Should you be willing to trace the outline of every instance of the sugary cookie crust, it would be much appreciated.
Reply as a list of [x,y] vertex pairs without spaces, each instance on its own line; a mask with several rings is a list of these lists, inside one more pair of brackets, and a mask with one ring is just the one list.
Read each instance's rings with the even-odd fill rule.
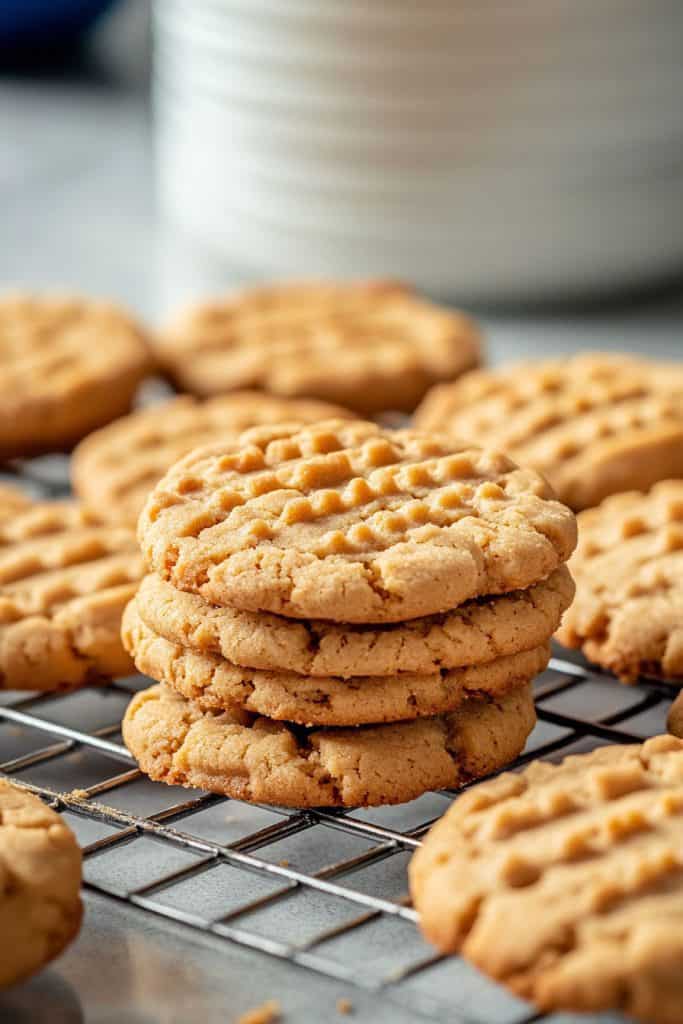
[[58,815],[34,796],[0,778],[0,989],[24,979],[56,957],[79,931],[82,911],[79,893],[81,876],[81,853],[74,836]]
[[135,525],[149,492],[173,463],[196,447],[225,438],[233,438],[247,428],[266,423],[287,422],[308,423],[331,418],[351,418],[352,414],[337,406],[309,399],[289,400],[258,392],[243,391],[203,401],[184,395],[123,417],[85,438],[75,450],[71,463],[72,484],[77,495],[106,521]]
[[635,488],[646,489],[660,480],[683,475],[683,369],[680,364],[656,363],[623,354],[583,353],[574,356],[470,373],[457,382],[433,388],[415,414],[418,429],[447,431],[453,437],[503,449],[523,465],[533,466],[547,477],[561,500],[577,510],[593,506],[611,494]]
[[518,774],[509,773],[475,787],[458,799],[432,830],[411,862],[409,871],[412,894],[425,935],[444,952],[460,952],[477,966],[544,1010],[600,1011],[614,1009],[651,1024],[680,1024],[683,986],[683,741],[661,735],[640,746],[612,746],[569,758],[558,766],[537,762]]
[[386,676],[402,672],[428,674],[451,668],[475,666],[542,645],[554,633],[574,594],[574,583],[565,565],[554,571],[548,579],[526,590],[465,603],[452,612],[385,626],[344,625],[321,621],[294,620],[266,613],[253,613],[212,605],[198,595],[181,592],[155,574],[148,574],[142,581],[136,597],[137,611],[146,625],[165,639],[198,653],[219,655],[235,665],[274,671],[288,671],[310,676]]
[[579,544],[570,564],[577,586],[576,597],[556,635],[566,646],[582,648],[587,658],[619,676],[625,682],[635,681],[639,675],[649,675],[679,682],[683,681],[683,481],[666,481],[653,488],[647,495],[635,492],[612,496],[596,509],[584,511],[579,517]]
[[499,701],[471,700],[452,715],[395,724],[343,729],[308,730],[244,713],[202,713],[196,706],[164,686],[155,686],[134,696],[123,720],[123,739],[145,773],[157,781],[199,788],[248,801],[296,807],[335,806],[370,806],[408,801],[431,789],[457,786],[502,767],[519,754],[536,720],[530,686],[516,690]]
[[127,411],[139,383],[148,369],[149,355],[143,330],[125,312],[110,304],[73,297],[50,295],[13,294],[0,298],[0,458],[31,455],[47,451],[67,450],[87,433]]
[[139,534],[147,566],[180,589],[199,594],[210,602],[246,610],[355,623],[389,622],[441,613],[475,597],[527,588],[552,573],[569,555],[575,544],[575,520],[569,510],[553,499],[552,491],[535,472],[518,468],[504,456],[406,430],[388,431],[364,422],[330,421],[298,430],[285,426],[247,430],[236,443],[198,449],[175,465],[152,492],[140,517]]
[[550,656],[549,643],[475,667],[445,670],[424,675],[409,672],[379,677],[360,676],[345,679],[327,676],[312,677],[291,672],[279,672],[237,667],[220,656],[193,652],[160,636],[144,624],[133,600],[124,613],[122,632],[123,642],[141,673],[167,685],[195,703],[204,711],[242,709],[277,720],[286,720],[306,726],[351,726],[408,720],[452,712],[472,697],[490,696],[498,698],[529,682],[547,667]]
[[465,315],[423,300],[405,285],[390,280],[334,284],[314,282],[253,288],[184,311],[156,341],[160,359],[181,388],[204,397],[241,388],[258,388],[283,397],[311,396],[339,403],[367,415],[389,409],[411,411],[430,386],[440,380],[451,379],[480,363],[481,349],[479,330]]
[[50,690],[132,673],[134,667],[120,640],[120,622],[125,606],[134,594],[143,569],[134,533],[126,528],[102,526],[75,502],[37,502],[0,520],[0,688]]

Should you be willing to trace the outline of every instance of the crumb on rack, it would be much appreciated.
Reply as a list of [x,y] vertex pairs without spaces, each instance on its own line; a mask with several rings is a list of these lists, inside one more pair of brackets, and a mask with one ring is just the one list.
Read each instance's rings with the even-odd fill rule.
[[342,1015],[348,1015],[352,1013],[353,1009],[353,1005],[351,1001],[347,998],[342,997],[337,1000],[336,1008],[338,1013]]
[[268,1001],[244,1013],[236,1020],[235,1024],[274,1024],[281,1019],[281,1008],[278,1000],[268,1000]]
[[70,791],[69,795],[71,798],[84,800],[88,798],[88,791],[84,789],[77,788]]
[[279,861],[279,865],[283,868],[288,868],[290,864],[289,860],[285,859],[283,859]]

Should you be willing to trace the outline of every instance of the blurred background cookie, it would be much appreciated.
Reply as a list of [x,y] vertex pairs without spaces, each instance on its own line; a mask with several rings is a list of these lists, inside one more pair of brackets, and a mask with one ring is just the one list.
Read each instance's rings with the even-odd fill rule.
[[211,442],[236,436],[243,430],[252,426],[283,421],[307,423],[329,418],[352,417],[352,413],[332,404],[311,399],[286,399],[253,391],[241,391],[203,401],[184,395],[132,413],[91,434],[77,446],[70,464],[73,489],[87,506],[106,521],[135,524],[148,493],[175,461],[194,448]]
[[633,492],[612,496],[597,507],[578,514],[579,542],[569,564],[576,583],[576,596],[557,633],[558,641],[570,647],[580,647],[589,660],[616,674],[623,682],[634,682],[640,674],[683,683],[683,480],[661,482],[647,494]]
[[675,736],[683,738],[683,691],[675,698],[670,707],[667,718],[667,727],[669,732]]
[[367,282],[286,284],[257,287],[195,306],[178,315],[154,341],[159,360],[179,388],[205,397],[241,388],[259,388],[285,397],[313,397],[341,404],[366,415],[388,410],[412,411],[430,386],[438,381],[452,379],[481,362],[480,334],[473,322],[462,314],[421,299],[409,286],[396,282],[379,280]]
[[78,933],[82,914],[80,894],[81,872],[81,853],[74,835],[58,815],[37,797],[0,777],[0,989],[21,981],[55,958]]
[[419,429],[449,432],[452,436],[505,450],[522,464],[533,466],[546,476],[562,501],[577,510],[595,505],[608,495],[633,488],[645,489],[660,480],[683,475],[683,365],[652,362],[626,354],[583,353],[565,358],[526,363],[468,374],[457,382],[436,387],[416,411],[415,422]]
[[120,628],[123,609],[134,594],[143,569],[134,533],[127,528],[105,526],[75,502],[43,501],[4,511],[0,502],[0,689],[55,690],[132,674],[134,667],[120,640]]
[[69,449],[87,433],[127,411],[139,384],[148,369],[149,358],[143,330],[129,315],[116,306],[83,298],[36,294],[12,294],[0,299],[0,459]]

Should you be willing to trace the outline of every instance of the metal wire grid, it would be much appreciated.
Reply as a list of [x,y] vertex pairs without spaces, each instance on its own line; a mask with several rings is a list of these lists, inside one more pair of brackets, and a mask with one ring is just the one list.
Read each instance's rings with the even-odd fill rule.
[[[35,792],[66,817],[83,843],[85,888],[202,931],[400,1001],[425,1020],[519,1024],[542,1019],[455,958],[446,964],[423,943],[415,927],[416,916],[407,899],[405,867],[420,839],[454,796],[449,792],[428,795],[401,807],[349,812],[333,810],[295,811],[246,805],[213,795],[156,785],[143,778],[120,740],[120,715],[130,695],[149,681],[135,677],[108,686],[62,695],[7,695],[0,709],[0,771]],[[644,681],[636,687],[622,687],[582,665],[558,656],[535,684],[539,724],[514,769],[536,758],[555,759],[605,743],[637,742],[662,730],[672,691],[661,683]],[[63,492],[63,482],[40,480],[42,491]]]

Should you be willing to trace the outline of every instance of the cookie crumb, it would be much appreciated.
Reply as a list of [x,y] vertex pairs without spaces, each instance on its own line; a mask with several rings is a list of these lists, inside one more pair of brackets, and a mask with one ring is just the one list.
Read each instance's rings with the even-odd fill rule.
[[259,1006],[247,1011],[236,1020],[235,1024],[274,1024],[281,1019],[281,1010],[280,1003],[276,1000],[269,1000]]
[[288,868],[290,865],[290,861],[287,859],[283,859],[279,861],[279,866],[283,868]]
[[353,1005],[351,1001],[347,998],[338,998],[336,1005],[337,1012],[342,1015],[350,1015],[353,1011]]
[[87,790],[78,788],[73,790],[68,794],[71,798],[83,800],[88,799],[89,794]]

